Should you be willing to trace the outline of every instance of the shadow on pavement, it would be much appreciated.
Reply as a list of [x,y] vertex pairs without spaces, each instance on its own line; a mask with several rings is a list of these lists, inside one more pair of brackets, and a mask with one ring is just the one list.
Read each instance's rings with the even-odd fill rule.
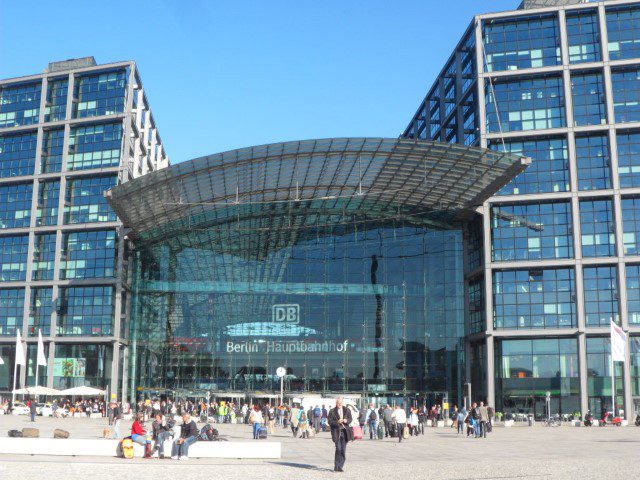
[[314,471],[327,471],[332,472],[333,470],[326,468],[321,468],[314,465],[298,463],[288,462],[269,462],[269,463],[282,466],[302,469]]

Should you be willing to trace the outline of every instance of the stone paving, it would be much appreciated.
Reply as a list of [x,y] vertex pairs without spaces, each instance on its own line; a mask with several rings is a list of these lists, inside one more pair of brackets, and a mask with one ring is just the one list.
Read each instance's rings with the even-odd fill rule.
[[[193,459],[185,461],[76,457],[14,456],[0,455],[0,478],[39,479],[53,480],[58,478],[125,479],[244,479],[260,478],[305,480],[341,477],[351,479],[371,478],[420,479],[579,479],[640,479],[637,461],[640,451],[640,427],[577,428],[566,426],[555,428],[518,426],[514,428],[495,428],[487,439],[475,439],[457,436],[450,428],[428,428],[424,436],[410,438],[400,444],[395,440],[371,441],[367,439],[349,444],[345,474],[333,474],[333,447],[328,433],[321,433],[312,440],[294,439],[288,430],[278,428],[268,441],[282,441],[284,457],[280,460],[255,460]],[[59,427],[68,429],[75,438],[99,438],[107,420],[78,418],[57,420],[38,418],[36,424],[43,436],[50,436],[53,429]],[[222,434],[234,440],[252,441],[250,427],[242,425],[216,425]],[[7,430],[31,425],[26,417],[0,416],[0,435],[6,435]],[[122,432],[129,428],[131,422],[123,421]]]

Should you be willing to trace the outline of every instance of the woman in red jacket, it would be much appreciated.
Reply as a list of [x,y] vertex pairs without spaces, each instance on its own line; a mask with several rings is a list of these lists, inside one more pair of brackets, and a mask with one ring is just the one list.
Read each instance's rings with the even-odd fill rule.
[[131,439],[135,442],[140,444],[146,447],[145,451],[150,449],[151,442],[151,438],[147,436],[147,432],[144,426],[144,413],[138,413],[134,422],[132,426],[131,433]]

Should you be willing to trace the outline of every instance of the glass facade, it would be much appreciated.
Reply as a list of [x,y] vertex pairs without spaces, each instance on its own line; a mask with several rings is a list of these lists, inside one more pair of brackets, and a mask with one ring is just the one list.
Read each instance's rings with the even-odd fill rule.
[[606,257],[615,255],[615,228],[613,218],[613,206],[611,200],[585,200],[580,202],[581,237],[582,241],[582,253],[584,257]]
[[35,236],[33,260],[32,265],[32,274],[33,280],[54,280],[54,274],[56,251],[56,233],[46,233],[44,234],[38,234]]
[[22,327],[22,323],[24,306],[24,299],[25,293],[24,289],[17,289],[0,289],[0,335],[15,335],[17,329]]
[[611,180],[610,157],[608,145],[608,137],[604,135],[593,135],[589,136],[580,136],[575,138],[576,161],[578,173],[578,186],[579,190],[599,190],[612,188]]
[[64,219],[65,224],[100,222],[116,221],[117,217],[107,202],[104,193],[117,184],[117,176],[77,178],[68,180]]
[[45,173],[60,172],[62,167],[62,163],[64,139],[64,129],[58,129],[56,130],[48,130],[44,132],[43,141],[43,145],[41,157],[41,173]]
[[29,235],[21,235],[17,236],[0,236],[0,281],[4,282],[15,281],[24,281],[26,277],[27,257],[29,239]]
[[505,81],[495,81],[486,92],[486,119],[487,131],[492,133],[537,130],[564,127],[566,123],[563,84],[562,77],[551,77],[528,78]]
[[608,34],[608,47],[610,58],[613,60],[640,58],[640,6],[633,5],[629,7],[611,8],[607,9],[606,19]]
[[577,340],[573,338],[550,338],[543,339],[501,340],[496,345],[496,407],[498,411],[514,414],[533,414],[538,421],[547,417],[546,405],[546,393],[551,392],[551,413],[572,414],[580,411],[580,389]]
[[68,78],[61,78],[49,82],[47,88],[47,105],[45,108],[45,122],[50,122],[64,120],[66,116],[66,109],[68,89]]
[[537,269],[494,272],[493,288],[494,296],[494,329],[538,329],[575,327],[577,325],[575,299],[574,269],[559,268],[557,269]]
[[0,186],[0,229],[28,227],[30,222],[31,208],[31,201],[33,186],[30,182],[23,184],[15,184]]
[[61,288],[61,294],[57,308],[58,317],[57,328],[57,334],[63,336],[103,336],[112,334],[114,306],[114,290],[112,286],[94,286],[90,287],[69,287]]
[[88,231],[82,231],[63,234],[63,260],[60,267],[60,279],[94,278],[113,277],[115,273],[116,239],[116,232],[112,230]]
[[[612,383],[611,370],[612,366],[610,350],[610,338],[587,338],[586,346],[587,354],[588,396],[588,405],[593,415],[597,418],[603,418],[605,413],[612,411]],[[616,361],[615,365],[616,391],[616,409],[623,408],[623,397],[624,389],[622,377],[622,363]]]
[[34,171],[36,152],[37,135],[33,133],[21,134],[0,136],[0,177],[5,178],[17,176],[32,175]]
[[620,123],[640,121],[640,68],[633,68],[624,70],[612,71],[613,95],[615,118],[616,122]]
[[640,325],[640,265],[634,264],[626,266],[627,303],[628,321],[629,325]]
[[583,267],[584,285],[585,323],[587,326],[604,327],[609,327],[611,320],[619,324],[619,318],[617,270],[615,266],[601,266],[597,267]]
[[636,197],[629,197],[621,199],[622,213],[623,232],[624,252],[625,255],[640,255],[640,198]]
[[30,125],[37,123],[39,118],[41,91],[41,82],[11,85],[0,86],[0,128],[7,127]]
[[69,155],[67,163],[68,170],[79,170],[118,166],[120,161],[120,152],[122,140],[122,124],[100,124],[89,126],[80,126],[72,129],[69,141]]
[[606,112],[606,104],[602,74],[598,73],[593,73],[582,75],[572,75],[571,82],[573,104],[574,124],[576,126],[598,125],[607,123]]
[[60,181],[46,181],[39,184],[38,191],[38,202],[36,216],[36,226],[47,226],[57,224],[58,220],[60,185]]
[[569,59],[570,63],[596,62],[601,60],[601,54],[599,24],[597,12],[592,10],[583,10],[571,13],[569,11],[566,16],[566,22],[569,51]]
[[626,132],[620,132],[617,134],[618,160],[618,170],[621,188],[627,188],[636,187],[640,186],[640,133]]
[[74,86],[74,96],[77,100],[73,106],[73,118],[82,118],[107,115],[111,115],[123,112],[125,107],[127,80],[128,73],[126,69],[109,72],[77,76]]
[[64,344],[55,345],[55,357],[53,371],[53,388],[60,389],[72,388],[77,386],[90,385],[103,389],[108,387],[111,376],[112,351],[107,344]]

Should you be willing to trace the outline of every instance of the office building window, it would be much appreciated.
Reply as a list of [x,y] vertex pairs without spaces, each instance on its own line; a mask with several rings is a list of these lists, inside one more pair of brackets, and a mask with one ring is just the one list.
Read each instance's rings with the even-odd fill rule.
[[627,265],[626,268],[627,303],[628,315],[628,323],[631,325],[640,325],[640,265]]
[[61,170],[64,145],[64,131],[62,128],[57,130],[47,130],[44,132],[41,159],[41,167],[40,169],[42,173],[47,173],[60,172]]
[[77,100],[74,104],[73,109],[73,118],[82,118],[106,115],[111,115],[123,112],[125,107],[127,82],[127,74],[126,69],[96,74],[81,75],[76,78],[74,86],[74,95]]
[[565,328],[577,326],[576,316],[574,272],[572,268],[561,268],[557,269],[537,269],[494,272],[493,284],[494,300],[494,328],[499,329]]
[[111,334],[114,309],[114,291],[112,286],[92,286],[90,287],[79,287],[61,288],[61,296],[58,306],[58,315],[57,334],[64,336],[102,336]]
[[104,193],[117,184],[117,176],[109,176],[107,177],[76,178],[68,180],[64,218],[65,224],[116,221],[117,217],[105,198]]
[[30,125],[38,123],[41,93],[41,82],[24,84],[14,85],[7,85],[0,87],[0,127],[8,127]]
[[485,303],[484,298],[485,294],[484,290],[485,286],[483,277],[472,281],[469,284],[469,307],[470,329],[470,333],[478,333],[486,330],[485,311]]
[[620,186],[623,188],[640,187],[640,133],[630,132],[628,133],[617,133],[617,139],[618,161],[618,167]]
[[40,329],[42,330],[42,334],[46,336],[51,335],[51,315],[53,311],[52,288],[33,288],[31,291],[31,297],[29,317],[29,329],[28,334],[32,336],[37,336]]
[[560,38],[558,21],[556,16],[538,16],[534,17],[504,20],[488,20],[484,22],[483,28],[484,46],[486,58],[486,68],[488,72],[504,70],[514,70],[557,65],[561,63]]
[[568,151],[566,139],[562,138],[554,139],[534,139],[522,141],[505,141],[503,146],[502,141],[492,141],[489,146],[493,150],[505,151],[531,158],[533,162],[527,169],[499,191],[499,195],[523,194],[557,192],[570,191],[570,176],[568,164]]
[[640,197],[628,197],[621,200],[622,213],[623,229],[624,255],[640,255]]
[[25,289],[0,289],[0,335],[16,335],[16,329],[22,330],[22,322],[24,309]]
[[45,109],[45,122],[50,122],[64,120],[66,117],[66,110],[68,87],[68,78],[61,78],[63,79],[52,80],[48,82],[47,91],[47,105]]
[[117,166],[119,165],[122,134],[122,123],[104,124],[72,128],[69,141],[69,153],[67,167],[68,170],[79,170]]
[[113,346],[109,344],[79,344],[57,343],[55,347],[55,354],[53,374],[53,387],[57,389],[65,389],[80,386],[91,385],[105,390],[110,383]]
[[56,249],[56,233],[48,233],[46,234],[35,234],[32,270],[33,280],[54,280],[55,253]]
[[608,137],[604,135],[599,135],[595,136],[576,137],[575,141],[576,145],[576,158],[578,169],[578,186],[579,190],[589,190],[608,189],[612,187],[611,183],[610,158],[608,144]]
[[575,75],[571,77],[574,117],[574,124],[578,126],[607,124],[606,103],[602,74],[598,73],[581,75]]
[[616,9],[607,9],[607,13],[608,47],[611,60],[615,60],[636,58],[640,58],[640,6],[635,5],[631,7],[624,7]]
[[615,121],[619,123],[640,121],[640,68],[618,71],[612,71],[613,94],[615,118]]
[[573,256],[573,243],[571,231],[572,218],[570,202],[556,202],[552,203],[500,204],[491,207],[492,245],[493,261],[541,260],[542,259],[569,258]]
[[28,235],[23,235],[19,236],[0,236],[0,280],[5,282],[12,281],[24,281],[26,277],[27,256],[29,239]]
[[587,326],[594,327],[609,327],[611,319],[619,325],[617,271],[615,266],[600,266],[598,267],[583,267],[584,285],[585,321]]
[[615,233],[613,215],[613,208],[611,200],[585,200],[580,202],[580,212],[582,253],[584,257],[603,257],[615,255]]
[[56,225],[57,223],[59,200],[60,181],[47,181],[39,184],[38,191],[38,201],[36,217],[36,225],[39,226]]
[[111,230],[103,230],[99,231],[82,231],[63,234],[63,255],[65,260],[61,262],[60,279],[66,279],[111,277],[115,276],[116,232]]
[[[607,338],[586,338],[589,408],[595,418],[604,418],[605,413],[612,411],[612,392],[611,371],[610,340],[608,336]],[[623,404],[624,393],[622,368],[624,367],[621,362],[616,362],[615,368],[616,386],[616,396],[615,400],[617,408],[620,408]]]
[[566,126],[562,77],[544,77],[542,78],[531,78],[493,83],[493,89],[489,85],[486,90],[487,119],[487,129],[489,133],[503,132],[536,130],[562,127]]
[[6,178],[11,177],[27,175],[32,175],[34,171],[36,152],[36,145],[37,137],[36,133],[21,134],[0,136],[0,177]]
[[598,16],[596,11],[585,10],[571,13],[567,13],[566,18],[567,34],[569,46],[569,59],[571,63],[596,62],[601,60],[600,43]]
[[33,186],[32,182],[25,184],[19,184],[0,186],[0,229],[28,227],[30,223],[31,209],[31,205]]

